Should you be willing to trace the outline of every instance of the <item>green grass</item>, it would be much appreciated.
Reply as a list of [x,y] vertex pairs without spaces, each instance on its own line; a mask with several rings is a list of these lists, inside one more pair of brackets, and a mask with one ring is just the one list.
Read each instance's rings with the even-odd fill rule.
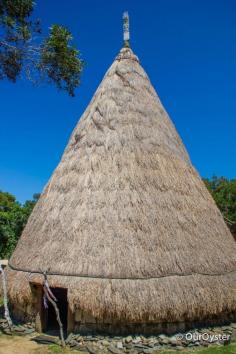
[[[185,349],[182,351],[169,350],[167,351],[157,351],[156,354],[168,354],[179,353],[200,354],[236,354],[236,343],[234,343],[224,346],[212,346],[207,348],[201,349]],[[79,354],[83,354],[84,353],[76,350],[72,350],[68,348],[62,348],[59,346],[55,344],[49,346],[49,354]]]
[[62,353],[63,352],[63,348],[62,348],[59,346],[55,344],[56,345],[52,344],[54,345],[50,345],[49,348],[49,352],[52,353],[56,353],[54,354],[58,353]]
[[207,348],[196,351],[197,354],[236,354],[236,343],[234,343],[224,346],[214,346]]
[[211,346],[207,348],[201,349],[185,349],[182,351],[178,351],[178,352],[173,350],[157,352],[160,354],[168,354],[179,353],[183,352],[181,353],[204,354],[236,354],[236,343],[233,343],[225,346]]
[[71,353],[76,354],[86,354],[83,352],[81,352],[77,350],[73,350],[67,347],[65,348],[63,348],[56,344],[52,344],[51,346],[50,344],[48,348],[49,350],[48,354],[73,354]]

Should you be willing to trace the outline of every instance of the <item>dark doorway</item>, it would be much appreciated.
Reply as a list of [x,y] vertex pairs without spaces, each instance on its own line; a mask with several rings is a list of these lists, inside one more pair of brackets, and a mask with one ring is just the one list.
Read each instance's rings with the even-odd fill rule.
[[[57,300],[57,304],[60,314],[60,318],[63,325],[64,332],[66,333],[67,329],[67,322],[68,306],[67,293],[67,289],[61,288],[50,288],[53,294],[56,298]],[[46,310],[46,331],[48,332],[55,333],[59,332],[59,325],[57,321],[55,310],[52,304],[48,301],[47,300],[48,307]]]

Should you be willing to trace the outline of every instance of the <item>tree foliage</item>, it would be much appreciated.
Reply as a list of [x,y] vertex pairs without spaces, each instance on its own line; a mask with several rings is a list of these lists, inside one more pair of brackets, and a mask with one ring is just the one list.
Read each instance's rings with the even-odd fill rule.
[[73,97],[75,89],[79,84],[84,63],[80,56],[79,50],[72,46],[71,43],[73,38],[69,30],[62,26],[58,25],[52,25],[47,37],[43,36],[41,31],[40,20],[31,20],[35,3],[31,0],[0,0],[0,79],[7,79],[13,82],[17,80],[21,74],[24,75],[33,82],[47,81],[54,84],[60,89],[65,90]]
[[83,68],[83,61],[76,59],[79,54],[78,50],[74,48],[69,46],[68,44],[72,39],[71,33],[67,29],[62,27],[58,25],[53,25],[50,30],[50,35],[44,42],[42,48],[40,63],[40,67],[44,70],[46,69],[48,76],[52,82],[55,82],[59,89],[63,89],[67,90],[70,95],[74,96],[74,88],[78,86],[80,81],[80,74]]
[[218,177],[214,176],[210,179],[203,179],[207,188],[210,192],[222,214],[223,214],[224,218],[232,233],[236,237],[236,179],[229,180],[223,177]]
[[8,258],[13,251],[31,212],[39,197],[39,193],[33,196],[33,200],[28,200],[22,205],[16,201],[16,198],[12,195],[8,193],[0,191],[0,258]]
[[221,211],[225,218],[233,222],[236,222],[236,179],[229,180],[223,177],[218,177],[214,176],[210,179],[204,179],[204,181],[208,189],[212,195],[217,205]]

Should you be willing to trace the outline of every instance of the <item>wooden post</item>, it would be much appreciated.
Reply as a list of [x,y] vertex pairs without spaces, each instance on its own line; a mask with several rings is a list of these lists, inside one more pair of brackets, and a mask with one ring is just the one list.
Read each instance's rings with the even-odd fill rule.
[[4,310],[4,315],[8,323],[10,330],[13,324],[9,313],[8,304],[7,291],[7,287],[5,273],[0,263],[0,272],[2,275],[2,280],[3,292]]
[[48,284],[46,272],[43,273],[44,278],[44,282],[43,287],[44,293],[49,302],[53,305],[55,311],[58,324],[59,324],[61,341],[62,346],[65,347],[65,343],[63,329],[63,325],[60,318],[60,313],[57,305],[56,302],[57,301],[55,297],[52,293]]
[[68,322],[67,327],[68,334],[71,334],[69,333],[73,332],[74,326],[74,314],[71,308],[69,303],[68,302],[68,307],[67,318]]

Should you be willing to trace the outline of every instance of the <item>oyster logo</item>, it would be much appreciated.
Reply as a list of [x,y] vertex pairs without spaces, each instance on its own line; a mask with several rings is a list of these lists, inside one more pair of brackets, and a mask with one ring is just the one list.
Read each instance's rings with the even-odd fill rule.
[[178,335],[178,339],[184,339],[188,341],[194,341],[192,342],[201,341],[206,341],[211,343],[219,341],[228,341],[230,338],[230,334],[217,334],[201,333],[197,333],[199,332],[193,333],[189,332],[184,335]]

